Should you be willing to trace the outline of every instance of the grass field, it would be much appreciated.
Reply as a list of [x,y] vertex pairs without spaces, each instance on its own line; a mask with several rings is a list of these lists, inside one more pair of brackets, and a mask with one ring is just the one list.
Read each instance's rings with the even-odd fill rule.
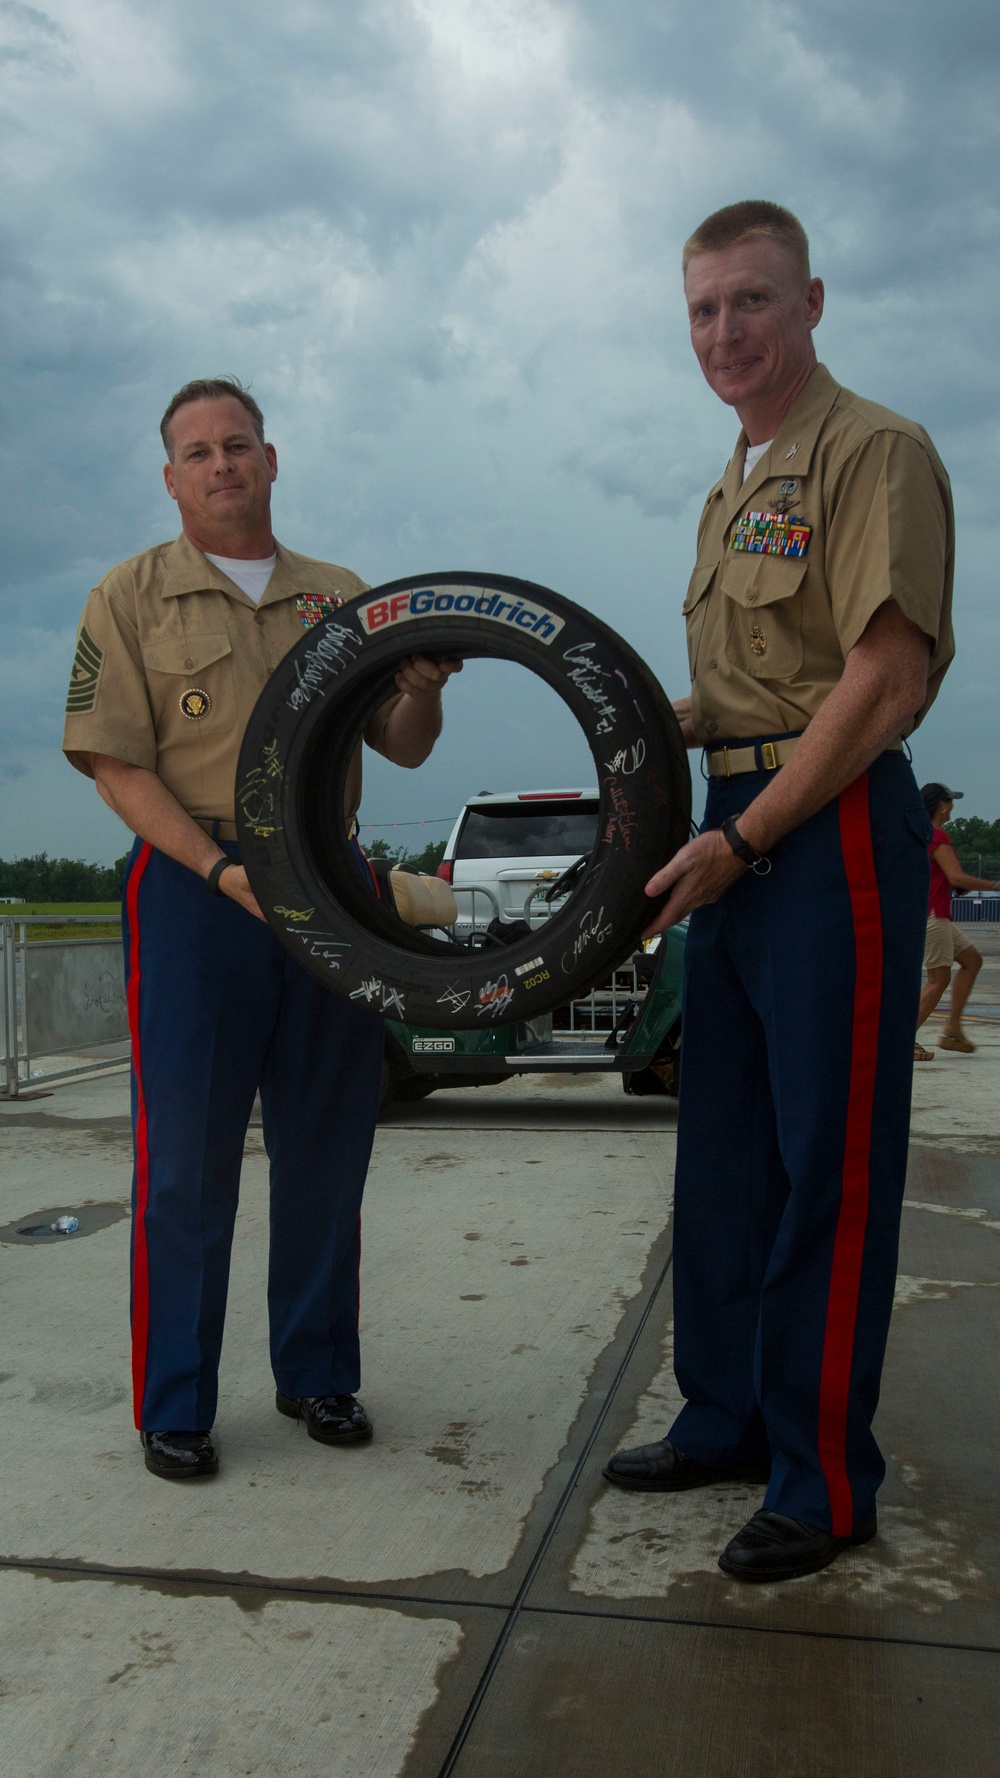
[[[28,942],[38,942],[61,938],[97,938],[118,937],[120,932],[120,903],[113,901],[102,902],[56,903],[30,902],[9,905],[0,903],[0,918],[11,917],[16,921],[27,916],[49,916],[45,923],[27,927]],[[100,925],[77,926],[59,924],[62,917],[75,915],[105,916]]]

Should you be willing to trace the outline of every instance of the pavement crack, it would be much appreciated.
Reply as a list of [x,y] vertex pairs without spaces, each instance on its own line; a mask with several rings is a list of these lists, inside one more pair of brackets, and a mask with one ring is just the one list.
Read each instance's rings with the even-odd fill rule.
[[666,1257],[570,1474],[557,1500],[495,1644],[440,1770],[438,1778],[451,1778],[525,1605],[526,1600],[550,1549],[576,1487],[581,1477],[662,1290],[672,1263],[672,1249]]

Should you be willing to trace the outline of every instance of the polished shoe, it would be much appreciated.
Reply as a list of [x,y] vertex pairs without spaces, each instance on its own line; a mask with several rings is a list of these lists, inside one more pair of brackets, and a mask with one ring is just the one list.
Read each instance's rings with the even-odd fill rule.
[[309,1436],[321,1443],[332,1445],[346,1445],[369,1441],[373,1436],[373,1426],[364,1408],[353,1394],[345,1394],[314,1397],[291,1398],[278,1391],[276,1395],[276,1406],[279,1412],[291,1418],[304,1421]]
[[169,1430],[159,1431],[140,1431],[140,1438],[144,1451],[145,1466],[153,1474],[163,1479],[185,1481],[215,1475],[219,1468],[219,1459],[210,1433],[202,1431]]
[[620,1487],[640,1491],[682,1491],[722,1482],[753,1481],[767,1482],[770,1472],[769,1465],[724,1466],[704,1464],[685,1455],[665,1439],[616,1453],[603,1470],[604,1478]]
[[738,1579],[754,1582],[778,1582],[814,1573],[828,1566],[846,1549],[865,1543],[875,1536],[878,1522],[874,1515],[849,1536],[835,1536],[806,1522],[761,1508],[731,1541],[719,1558],[719,1568]]

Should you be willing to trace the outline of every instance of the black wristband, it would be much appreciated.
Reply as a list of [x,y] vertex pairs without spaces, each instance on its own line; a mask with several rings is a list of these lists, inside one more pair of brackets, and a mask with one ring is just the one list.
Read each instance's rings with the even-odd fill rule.
[[220,896],[223,892],[218,884],[223,872],[228,868],[234,865],[236,861],[227,857],[222,857],[215,863],[205,879],[206,885],[212,893]]
[[737,857],[751,869],[762,862],[762,857],[739,832],[737,825],[737,817],[731,816],[722,822],[720,831]]

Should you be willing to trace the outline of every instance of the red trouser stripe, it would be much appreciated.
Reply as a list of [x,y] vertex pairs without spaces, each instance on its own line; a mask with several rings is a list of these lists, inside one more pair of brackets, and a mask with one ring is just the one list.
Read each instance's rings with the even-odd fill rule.
[[136,1195],[133,1223],[132,1321],[132,1368],[135,1427],[141,1428],[146,1369],[149,1317],[149,1279],[145,1224],[149,1182],[148,1130],[141,1063],[140,1014],[141,967],[138,898],[142,878],[152,853],[152,847],[146,842],[138,854],[129,877],[126,898],[129,931],[129,973],[127,1003],[136,1091],[135,1155]]
[[820,1381],[818,1449],[830,1497],[833,1535],[849,1536],[853,1529],[853,1500],[846,1463],[847,1419],[856,1322],[868,1214],[870,1155],[882,989],[883,946],[880,902],[871,837],[867,773],[850,785],[838,798],[841,842],[852,910],[856,964],[849,1083],[840,1207],[834,1246]]

